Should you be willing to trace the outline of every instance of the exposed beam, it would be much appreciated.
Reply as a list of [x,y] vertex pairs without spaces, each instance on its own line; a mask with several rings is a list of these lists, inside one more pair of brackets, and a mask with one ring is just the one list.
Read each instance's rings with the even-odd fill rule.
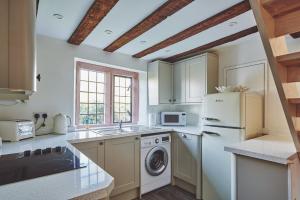
[[163,60],[169,62],[174,62],[191,57],[201,53],[207,50],[220,45],[231,42],[246,36],[257,32],[258,30],[256,26],[249,28],[231,35],[225,37],[209,43],[204,45],[185,52],[184,52],[167,58]]
[[143,57],[149,54],[181,41],[199,33],[212,27],[224,22],[241,14],[246,12],[251,9],[249,2],[247,0],[239,3],[223,11],[192,26],[168,38],[163,41],[140,52],[134,55],[134,57],[139,58]]
[[150,29],[164,20],[169,16],[170,16],[176,12],[192,2],[194,0],[169,0],[161,6],[140,22],[113,42],[108,46],[104,49],[105,51],[112,52],[118,49],[134,39]]
[[81,44],[84,40],[94,29],[102,20],[109,12],[115,5],[118,1],[119,0],[95,0],[91,6],[78,26],[71,36],[68,40],[69,43],[77,45]]
[[295,39],[300,38],[300,32],[298,32],[297,33],[289,34]]

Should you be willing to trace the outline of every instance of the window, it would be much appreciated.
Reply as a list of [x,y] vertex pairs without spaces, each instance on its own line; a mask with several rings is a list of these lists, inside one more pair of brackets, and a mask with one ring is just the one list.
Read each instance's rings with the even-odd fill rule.
[[90,64],[89,63],[77,62],[76,91],[76,122],[77,126],[83,126],[87,124],[94,126],[100,126],[111,125],[121,121],[125,123],[136,123],[138,120],[138,106],[139,102],[138,93],[138,73]]
[[132,121],[132,103],[131,105],[132,97],[132,87],[131,89],[132,83],[132,78],[130,77],[118,76],[114,76],[114,99],[113,118],[113,122],[115,123],[121,121],[127,123],[133,122]]
[[80,69],[80,107],[79,112],[80,124],[104,124],[104,97],[105,93],[104,88],[105,84],[104,79],[104,73],[102,72],[98,72],[84,69]]

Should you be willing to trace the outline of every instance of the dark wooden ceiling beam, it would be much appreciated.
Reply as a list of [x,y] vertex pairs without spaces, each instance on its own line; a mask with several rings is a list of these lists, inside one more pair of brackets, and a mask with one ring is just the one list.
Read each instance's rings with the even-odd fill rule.
[[300,32],[295,32],[297,33],[289,34],[295,39],[300,38]]
[[163,59],[164,61],[173,63],[174,62],[191,57],[192,57],[210,49],[217,46],[231,42],[246,36],[254,33],[258,32],[258,30],[256,26],[249,28],[231,35],[225,37],[212,42],[204,45],[185,52]]
[[94,29],[102,20],[109,12],[115,5],[118,1],[119,0],[95,0],[80,23],[76,29],[68,40],[68,42],[72,44],[77,45],[81,44],[85,39]]
[[134,55],[133,56],[133,57],[140,58],[171,45],[172,45],[188,38],[201,32],[219,24],[224,22],[250,10],[251,8],[248,0],[245,0],[223,11],[192,26],[170,37],[165,40],[138,53]]
[[152,28],[164,20],[169,16],[170,16],[176,12],[192,2],[194,0],[169,0],[161,6],[140,22],[113,42],[108,46],[104,49],[105,51],[112,52],[118,49],[126,44],[139,36]]

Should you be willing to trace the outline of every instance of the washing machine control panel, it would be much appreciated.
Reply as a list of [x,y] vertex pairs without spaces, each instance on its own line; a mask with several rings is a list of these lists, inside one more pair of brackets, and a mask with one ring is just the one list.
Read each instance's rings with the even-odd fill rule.
[[165,135],[154,136],[142,137],[141,142],[141,147],[145,147],[154,146],[160,144],[166,143],[170,143],[171,139],[169,134],[163,134]]
[[160,139],[162,139],[162,143],[169,142],[170,141],[170,137],[169,136],[165,136]]

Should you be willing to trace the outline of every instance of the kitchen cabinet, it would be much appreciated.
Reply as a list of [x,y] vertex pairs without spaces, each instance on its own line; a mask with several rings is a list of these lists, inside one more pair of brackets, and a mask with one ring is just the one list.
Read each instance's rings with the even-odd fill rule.
[[148,65],[148,86],[149,96],[148,94],[149,101],[149,105],[169,104],[173,102],[173,68],[172,64],[166,62],[160,61],[156,61],[151,63]]
[[123,138],[119,138],[107,140],[105,142],[105,169],[109,174],[115,178],[115,186],[112,192],[111,196],[115,196],[122,193],[139,187],[140,183],[140,168],[139,164],[140,156],[140,142],[139,137],[125,137]]
[[210,53],[206,53],[201,55],[174,63],[174,95],[174,103],[203,103],[203,97],[207,94],[216,92],[215,87],[218,86],[218,59],[217,55]]
[[[173,176],[176,178],[172,180],[176,186],[178,181],[180,187],[181,186],[185,189],[190,188],[192,189],[187,189],[191,192],[196,193],[197,198],[200,199],[201,197],[201,136],[197,135],[182,133],[174,133],[173,136],[172,152],[172,156]],[[180,181],[183,181],[188,184],[184,184]]]
[[299,180],[300,174],[299,175],[300,165],[299,160],[297,156],[289,161],[288,164],[282,164],[259,159],[249,157],[237,154],[232,155],[232,165],[234,170],[232,170],[232,185],[233,187],[231,199],[234,200],[251,200],[255,199],[272,200],[295,200],[300,198],[300,184]]
[[89,142],[77,143],[73,144],[78,150],[84,154],[90,159],[94,162],[98,164],[101,168],[103,168],[105,167],[104,162],[104,141],[91,141],[93,142]]
[[173,67],[173,82],[174,80],[173,86],[174,84],[173,92],[174,96],[173,97],[173,102],[174,104],[178,104],[185,103],[186,101],[186,63],[184,62],[177,62],[179,63],[175,63]]
[[36,35],[35,31],[36,11],[36,0],[0,0],[0,27],[1,25],[0,36],[0,89],[1,93],[0,98],[5,99],[5,93],[7,98],[13,98],[14,92],[17,99],[27,99],[29,94],[30,94],[36,90],[35,79],[35,67],[36,62],[35,49],[36,42],[35,41]]
[[149,64],[148,69],[148,89],[149,105],[170,104],[185,104],[202,103],[205,95],[211,93],[215,93],[216,91],[215,87],[218,86],[218,56],[211,53],[207,53],[177,62],[173,64],[160,61],[156,61]]

